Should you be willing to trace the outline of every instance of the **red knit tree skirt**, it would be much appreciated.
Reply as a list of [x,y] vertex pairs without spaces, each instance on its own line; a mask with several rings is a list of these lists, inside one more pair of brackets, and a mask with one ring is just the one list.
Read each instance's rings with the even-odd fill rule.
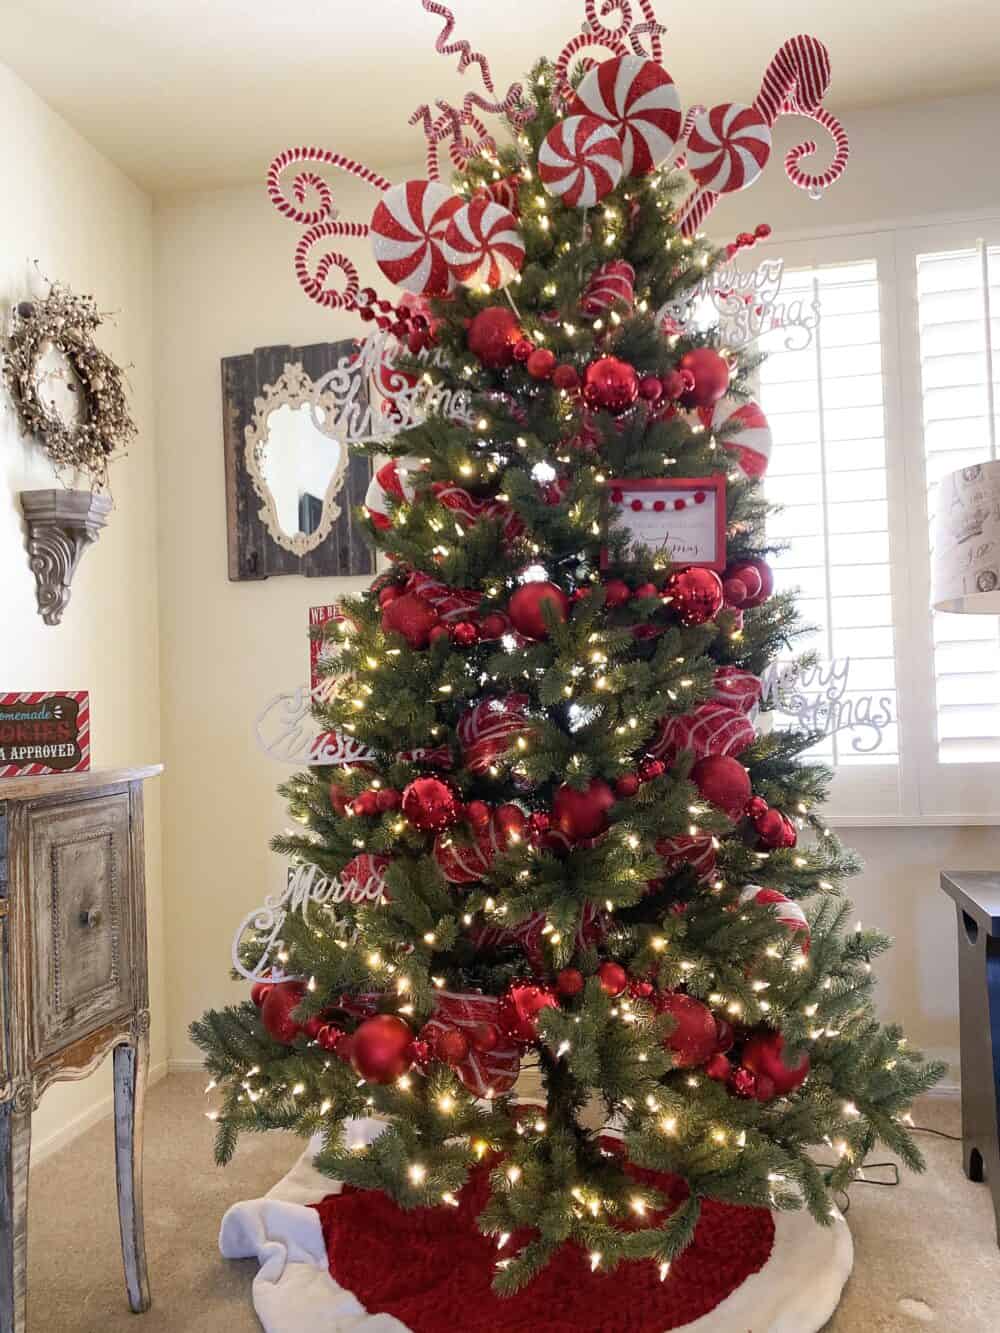
[[[460,1205],[404,1211],[384,1194],[345,1186],[341,1194],[328,1196],[315,1206],[320,1216],[332,1279],[355,1295],[369,1314],[390,1313],[415,1333],[525,1333],[665,1333],[707,1314],[768,1262],[775,1237],[770,1211],[704,1201],[693,1241],[661,1282],[654,1262],[624,1263],[612,1274],[593,1273],[586,1255],[575,1245],[566,1245],[537,1277],[513,1297],[498,1298],[490,1287],[499,1255],[495,1241],[481,1235],[474,1224],[489,1195],[489,1170],[477,1167],[458,1197]],[[687,1195],[687,1186],[679,1179],[629,1167],[632,1176],[656,1188],[677,1207]],[[503,1253],[514,1254],[531,1235],[525,1231],[512,1237]]]

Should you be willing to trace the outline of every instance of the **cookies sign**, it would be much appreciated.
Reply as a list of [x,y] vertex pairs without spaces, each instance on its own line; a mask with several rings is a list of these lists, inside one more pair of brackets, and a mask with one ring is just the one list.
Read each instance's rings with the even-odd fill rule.
[[36,692],[0,693],[0,777],[25,776],[82,771],[90,769],[90,712],[88,691],[54,693]]

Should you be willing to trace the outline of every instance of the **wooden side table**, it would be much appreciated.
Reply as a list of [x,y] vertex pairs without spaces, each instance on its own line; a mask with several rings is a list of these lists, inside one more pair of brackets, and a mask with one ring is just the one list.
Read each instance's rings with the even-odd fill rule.
[[1000,1244],[1000,874],[981,872],[948,872],[941,875],[941,887],[956,903],[958,928],[963,1145],[963,1167],[971,1181],[982,1182],[985,1176],[991,1190]]
[[162,766],[99,772],[0,779],[0,1333],[25,1333],[28,1184],[32,1112],[50,1083],[88,1077],[113,1050],[117,1191],[127,1294],[133,1312],[144,1312],[150,1305],[144,1242],[141,1181],[142,1117],[147,1070],[149,1030],[142,783],[162,771]]

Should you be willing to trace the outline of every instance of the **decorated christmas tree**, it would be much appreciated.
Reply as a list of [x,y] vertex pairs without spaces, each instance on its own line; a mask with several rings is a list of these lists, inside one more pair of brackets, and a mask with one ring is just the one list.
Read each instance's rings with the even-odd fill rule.
[[[821,1226],[877,1141],[920,1169],[904,1113],[940,1075],[872,1012],[872,964],[888,941],[855,925],[841,884],[858,866],[821,820],[829,773],[802,758],[817,737],[773,728],[759,678],[801,631],[793,597],[774,593],[762,482],[771,442],[752,396],[755,355],[723,346],[718,328],[695,319],[699,298],[765,227],[719,251],[697,229],[720,194],[749,185],[766,163],[778,113],[807,114],[834,134],[838,158],[826,174],[806,175],[794,149],[787,167],[796,185],[819,190],[843,170],[847,139],[821,104],[830,69],[821,43],[797,37],[780,50],[754,103],[683,114],[648,3],[638,24],[621,3],[616,28],[589,3],[584,33],[499,99],[484,59],[454,41],[448,12],[424,0],[446,23],[437,47],[480,67],[489,94],[421,116],[429,145],[427,178],[395,185],[337,153],[297,148],[277,158],[268,181],[274,203],[304,230],[296,261],[306,292],[329,307],[356,309],[393,349],[375,376],[386,421],[365,521],[389,569],[322,631],[331,688],[320,711],[331,763],[296,775],[283,789],[301,832],[276,838],[273,847],[329,884],[326,905],[289,915],[246,1003],[205,1016],[193,1029],[219,1090],[218,1160],[227,1161],[241,1131],[281,1128],[322,1135],[321,1170],[364,1191],[373,1208],[456,1210],[491,1241],[486,1278],[508,1296],[571,1253],[598,1275],[632,1260],[635,1282],[666,1279],[709,1209],[807,1209]],[[381,193],[369,225],[337,221],[323,163],[359,174]],[[408,296],[381,299],[327,239],[369,234],[380,270]],[[510,134],[488,136],[480,115],[502,113]],[[442,144],[457,171],[452,187],[439,179]],[[357,1139],[350,1124],[376,1118],[382,1132]]]

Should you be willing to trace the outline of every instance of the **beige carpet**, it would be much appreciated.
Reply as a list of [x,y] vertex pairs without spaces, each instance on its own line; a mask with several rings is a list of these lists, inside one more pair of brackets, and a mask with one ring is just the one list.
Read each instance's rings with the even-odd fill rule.
[[[219,1257],[216,1245],[219,1220],[230,1202],[263,1194],[298,1157],[301,1141],[286,1135],[247,1136],[230,1168],[217,1171],[211,1160],[212,1127],[205,1118],[204,1078],[177,1074],[150,1093],[146,1135],[146,1221],[154,1308],[140,1320],[129,1313],[121,1275],[114,1190],[111,1123],[102,1124],[39,1166],[32,1176],[29,1270],[29,1330],[38,1333],[260,1333],[250,1301],[251,1262],[228,1263]],[[987,1188],[964,1181],[958,1145],[921,1134],[931,1168],[925,1178],[904,1177],[901,1189],[855,1186],[849,1215],[857,1250],[855,1273],[827,1333],[909,1333],[936,1327],[943,1333],[986,1333],[1000,1329],[1000,1260]],[[917,1121],[957,1133],[959,1112],[953,1103],[929,1100],[916,1110]]]

